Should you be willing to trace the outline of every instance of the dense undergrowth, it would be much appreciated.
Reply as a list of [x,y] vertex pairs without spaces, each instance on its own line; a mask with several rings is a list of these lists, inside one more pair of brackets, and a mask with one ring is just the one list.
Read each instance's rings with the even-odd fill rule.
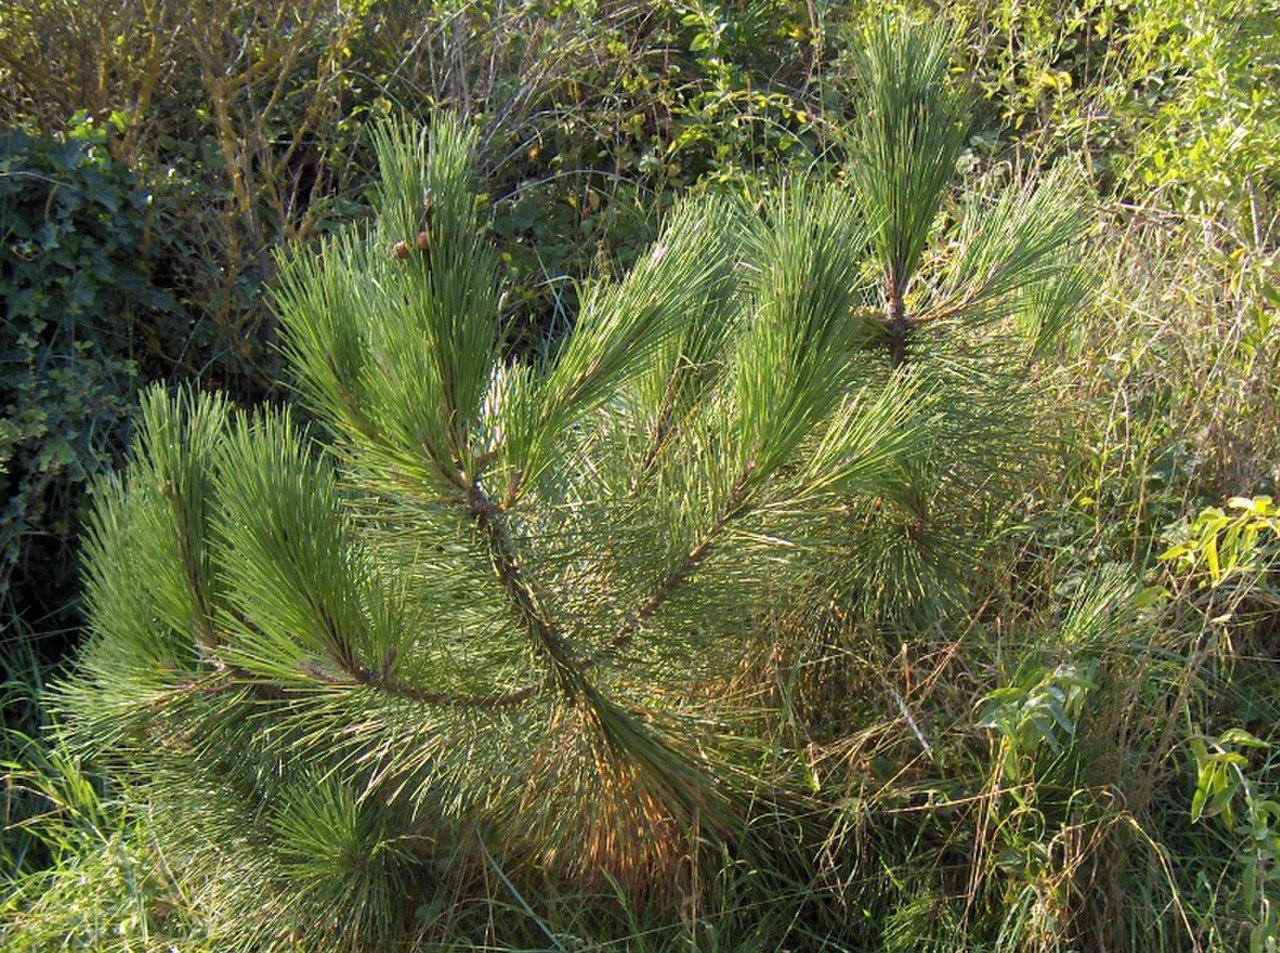
[[[833,505],[821,530],[761,524],[750,546],[814,532],[831,561],[789,559],[767,592],[713,606],[716,626],[749,609],[753,632],[736,656],[656,654],[700,674],[698,718],[735,732],[684,744],[717,790],[756,799],[741,815],[777,825],[752,852],[724,824],[645,806],[613,843],[581,849],[588,770],[535,805],[498,781],[446,816],[430,846],[370,822],[369,798],[319,780],[309,798],[257,777],[222,797],[229,773],[215,764],[204,781],[133,766],[84,730],[117,685],[50,711],[46,687],[70,672],[51,647],[80,620],[69,589],[44,567],[67,565],[86,487],[127,452],[133,389],[144,379],[229,391],[246,405],[288,392],[272,300],[281,248],[304,249],[352,221],[367,222],[375,123],[399,108],[422,119],[443,104],[474,117],[485,235],[508,293],[495,303],[503,367],[551,361],[598,280],[626,276],[689,192],[777,202],[788,170],[855,190],[866,115],[863,26],[879,12],[783,4],[441,5],[417,20],[413,5],[289,3],[272,21],[246,3],[202,7],[186,22],[166,3],[56,5],[31,0],[0,24],[0,73],[15,92],[3,105],[25,165],[0,169],[4,221],[4,536],[5,895],[0,943],[12,950],[442,949],[1274,950],[1280,942],[1280,770],[1274,748],[1280,713],[1280,419],[1278,10],[1268,1],[953,4],[952,84],[971,99],[949,189],[935,212],[912,309],[927,303],[958,244],[964,206],[1066,156],[1100,198],[1072,200],[1090,223],[1070,251],[1090,272],[1044,335],[997,357],[1021,360],[1017,400],[1001,395],[999,440],[965,447],[956,422],[930,439],[957,441],[949,492],[901,500],[891,518]],[[663,671],[651,672],[646,717],[679,710]],[[394,910],[394,922],[347,917],[332,923],[330,910]],[[986,433],[977,405],[952,408],[977,437]],[[905,572],[918,572],[916,591],[890,592]],[[489,769],[514,747],[475,755]],[[915,546],[911,561],[891,562],[903,539]]]

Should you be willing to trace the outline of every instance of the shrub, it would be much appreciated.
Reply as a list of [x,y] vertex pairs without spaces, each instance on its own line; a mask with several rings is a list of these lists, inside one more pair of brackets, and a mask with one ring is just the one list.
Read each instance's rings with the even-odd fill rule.
[[65,623],[75,561],[71,554],[85,491],[94,476],[117,461],[128,438],[128,423],[150,349],[177,320],[174,299],[155,284],[149,268],[154,257],[143,236],[148,196],[93,138],[74,138],[60,144],[13,133],[0,137],[0,218],[5,224],[0,253],[0,296],[6,304],[0,341],[0,476],[7,501],[0,519],[0,602],[21,595],[19,608],[45,620]]
[[[929,610],[920,582],[937,561],[971,574],[970,550],[935,552],[934,499],[957,492],[957,460],[1018,459],[1010,415],[1034,340],[1061,317],[1077,220],[1062,176],[977,197],[959,214],[948,260],[920,265],[951,170],[922,174],[915,145],[957,136],[937,72],[892,103],[921,45],[943,56],[945,35],[886,28],[872,37],[866,82],[904,118],[863,130],[858,160],[884,170],[920,214],[885,219],[866,175],[859,203],[837,188],[790,181],[757,207],[715,196],[682,203],[653,247],[624,278],[585,285],[571,334],[532,362],[504,358],[495,262],[468,187],[475,137],[445,118],[427,135],[390,125],[377,138],[382,180],[374,229],[349,231],[285,262],[277,304],[287,354],[317,425],[308,430],[280,411],[239,414],[215,396],[150,394],[128,475],[102,484],[90,544],[88,599],[93,638],[61,699],[79,737],[146,786],[160,816],[181,806],[181,824],[159,823],[172,861],[216,886],[220,916],[243,938],[304,937],[319,945],[376,946],[413,929],[406,903],[495,865],[506,881],[613,885],[631,896],[687,890],[712,844],[767,870],[803,870],[806,808],[747,660],[770,641],[766,618],[783,612],[852,614],[861,629]],[[863,544],[884,560],[854,562],[861,575],[832,570]],[[209,851],[223,852],[224,876],[207,877]],[[970,449],[935,452],[964,433]]]

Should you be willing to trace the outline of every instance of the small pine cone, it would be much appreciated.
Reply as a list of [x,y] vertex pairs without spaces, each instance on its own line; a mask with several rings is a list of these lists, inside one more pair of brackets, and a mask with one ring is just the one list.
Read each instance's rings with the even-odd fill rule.
[[430,237],[428,232],[424,230],[419,232],[416,240],[418,249],[425,251],[429,248],[430,242]]
[[401,260],[407,258],[409,251],[409,245],[404,241],[398,241],[393,248],[393,254],[396,259]]

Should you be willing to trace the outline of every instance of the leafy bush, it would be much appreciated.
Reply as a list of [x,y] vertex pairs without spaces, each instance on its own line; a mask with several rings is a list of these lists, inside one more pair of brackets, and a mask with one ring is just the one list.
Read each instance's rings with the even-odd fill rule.
[[1125,202],[1203,216],[1213,222],[1216,243],[1262,251],[1275,245],[1279,218],[1280,99],[1274,89],[1280,61],[1280,9],[1273,0],[1214,0],[1208,3],[1159,0],[1120,3],[1107,0],[1036,0],[990,4],[958,4],[950,12],[970,40],[960,54],[989,105],[978,147],[982,153],[1008,135],[1035,157],[1070,151],[1085,156],[1101,187]]
[[1136,116],[1135,155],[1125,173],[1148,187],[1169,193],[1172,206],[1213,217],[1234,243],[1258,250],[1273,247],[1280,238],[1280,99],[1275,86],[1280,73],[1280,5],[1273,0],[1222,0],[1204,6],[1171,0],[1150,3],[1144,12],[1150,52],[1134,65],[1151,73],[1144,86],[1146,103],[1155,113]]
[[676,193],[706,174],[745,176],[815,138],[797,95],[808,82],[801,66],[810,48],[809,15],[782,3],[700,7],[652,1],[601,8],[591,3],[444,3],[427,10],[402,0],[342,4],[289,0],[265,18],[257,4],[240,1],[180,11],[170,4],[94,2],[55,12],[47,0],[20,0],[5,23],[0,75],[15,94],[0,109],[0,121],[43,136],[61,135],[70,116],[81,113],[105,132],[116,159],[136,170],[155,193],[175,197],[163,232],[190,251],[174,282],[187,307],[201,318],[194,367],[213,365],[219,378],[249,399],[270,388],[276,371],[268,341],[272,326],[260,292],[272,282],[274,248],[323,233],[358,211],[370,161],[369,122],[399,109],[422,119],[445,105],[471,116],[482,130],[482,170],[493,195],[505,259],[517,286],[511,306],[533,306],[544,332],[564,288],[547,287],[546,279],[584,275],[617,254],[628,267]]
[[7,503],[0,517],[0,601],[19,597],[20,608],[39,618],[65,612],[73,579],[73,544],[85,490],[93,477],[116,461],[125,444],[136,391],[144,377],[150,347],[179,317],[173,298],[158,286],[149,271],[154,252],[144,235],[148,197],[93,139],[78,138],[58,143],[13,133],[0,137],[0,218],[4,228],[0,260],[0,296],[6,305],[0,342],[0,466]]

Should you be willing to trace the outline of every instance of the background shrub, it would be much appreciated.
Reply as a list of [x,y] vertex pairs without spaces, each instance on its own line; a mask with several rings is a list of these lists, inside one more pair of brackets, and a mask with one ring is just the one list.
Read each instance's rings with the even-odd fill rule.
[[150,372],[165,373],[165,361],[155,359],[183,329],[178,304],[153,273],[161,254],[147,236],[150,197],[106,151],[101,138],[89,132],[63,141],[37,140],[18,132],[0,136],[0,292],[5,312],[0,344],[0,458],[6,502],[0,518],[0,602],[44,627],[55,628],[71,622],[75,572],[74,541],[87,488],[96,474],[116,463],[125,444],[137,388]]

